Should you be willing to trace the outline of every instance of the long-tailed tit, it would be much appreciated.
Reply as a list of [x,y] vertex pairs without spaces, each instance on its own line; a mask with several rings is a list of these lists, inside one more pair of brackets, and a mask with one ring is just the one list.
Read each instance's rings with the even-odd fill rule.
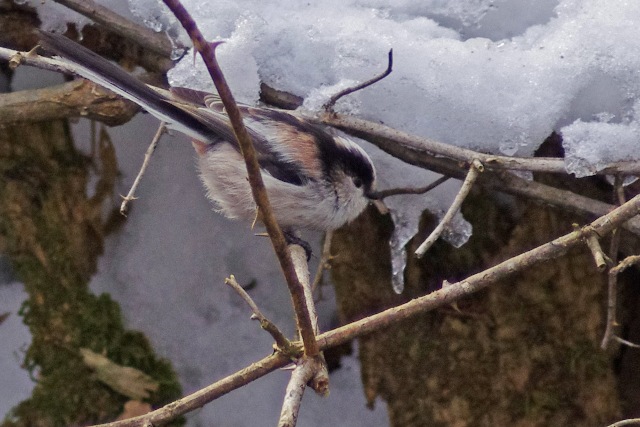
[[[292,231],[300,227],[318,230],[335,229],[356,218],[366,207],[370,199],[375,198],[375,170],[369,156],[355,143],[347,138],[331,135],[322,128],[295,115],[279,110],[240,106],[244,121],[256,149],[265,186],[277,221],[285,230]],[[136,103],[172,128],[192,137],[198,158],[201,179],[218,211],[230,218],[253,220],[256,215],[256,207],[247,178],[244,162],[227,116],[217,95],[184,88],[173,88],[169,91],[147,85],[97,54],[60,35],[41,33],[41,45],[47,50],[73,63],[78,74]]]

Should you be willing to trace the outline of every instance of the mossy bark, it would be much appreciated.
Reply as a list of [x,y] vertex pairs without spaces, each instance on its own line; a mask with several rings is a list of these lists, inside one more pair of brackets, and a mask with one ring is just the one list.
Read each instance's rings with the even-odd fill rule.
[[[589,250],[580,248],[562,258],[541,264],[459,302],[454,307],[445,307],[360,339],[359,344],[364,390],[370,405],[378,396],[388,403],[391,426],[601,426],[621,415],[617,384],[610,356],[599,348],[604,328],[606,297],[605,277],[595,269]],[[334,235],[332,273],[336,283],[339,306],[344,321],[354,320],[437,289],[445,279],[454,282],[570,231],[572,218],[547,208],[514,200],[501,204],[489,195],[476,192],[464,203],[464,216],[474,226],[474,234],[465,246],[456,249],[440,241],[433,246],[421,262],[410,256],[403,296],[394,295],[391,289],[387,242],[390,224],[373,211]],[[419,235],[409,246],[409,255],[435,225],[435,219],[426,214]]]
[[[100,382],[90,368],[84,364],[78,349],[87,348],[104,355],[117,364],[134,367],[153,377],[159,384],[159,389],[146,400],[153,405],[165,403],[180,396],[180,388],[169,362],[156,356],[142,333],[125,330],[118,305],[107,295],[96,296],[88,291],[88,282],[96,267],[96,261],[102,250],[104,236],[111,222],[103,217],[103,201],[111,197],[117,170],[114,153],[106,134],[102,132],[95,160],[80,154],[74,147],[66,120],[0,126],[0,234],[5,252],[9,255],[18,278],[23,281],[29,296],[20,311],[32,335],[32,342],[25,354],[25,365],[37,382],[32,397],[18,405],[4,422],[2,426],[56,426],[85,425],[115,418],[129,399]],[[93,197],[86,196],[90,168],[100,168]]]

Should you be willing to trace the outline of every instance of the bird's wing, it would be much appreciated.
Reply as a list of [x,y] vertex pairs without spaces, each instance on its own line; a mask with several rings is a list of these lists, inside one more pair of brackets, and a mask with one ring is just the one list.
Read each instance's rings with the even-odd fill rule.
[[[213,145],[226,140],[239,150],[233,130],[218,95],[186,88],[174,88],[167,90],[147,85],[118,66],[84,47],[61,35],[44,32],[40,32],[40,44],[48,51],[74,64],[74,68],[79,75],[100,85],[135,103],[160,120],[166,122],[167,126],[200,141]],[[309,180],[304,170],[297,166],[294,159],[277,146],[279,136],[274,132],[279,128],[261,123],[277,117],[270,117],[269,110],[241,106],[247,128],[256,149],[260,166],[275,178],[291,184],[300,185]],[[283,122],[283,135],[288,138],[295,129]],[[282,118],[292,117],[284,112]]]

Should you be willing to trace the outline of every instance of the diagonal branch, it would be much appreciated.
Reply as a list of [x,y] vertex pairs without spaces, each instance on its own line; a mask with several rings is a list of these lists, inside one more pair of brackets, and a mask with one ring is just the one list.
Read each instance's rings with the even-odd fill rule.
[[446,304],[450,304],[461,297],[467,296],[485,288],[491,284],[545,261],[552,260],[565,254],[572,248],[583,243],[583,239],[590,233],[595,232],[602,237],[640,213],[640,194],[626,203],[594,221],[586,226],[503,262],[463,280],[421,297],[414,299],[409,302],[322,334],[317,337],[321,349],[336,346],[352,340],[356,336],[365,335]]
[[243,123],[240,111],[216,59],[214,50],[216,45],[207,42],[186,10],[178,0],[163,0],[186,30],[194,44],[195,49],[202,57],[213,81],[232,125],[233,130],[243,155],[253,195],[286,279],[292,298],[298,328],[304,344],[305,352],[308,356],[315,356],[319,352],[308,309],[304,300],[304,294],[295,270],[284,235],[277,222],[272,210],[262,178],[255,150],[249,135]]
[[143,415],[109,423],[93,426],[97,427],[142,427],[148,425],[156,426],[168,423],[171,420],[202,407],[206,404],[269,373],[285,366],[291,362],[288,357],[280,353],[275,353],[250,365],[245,368],[210,385],[163,407]]

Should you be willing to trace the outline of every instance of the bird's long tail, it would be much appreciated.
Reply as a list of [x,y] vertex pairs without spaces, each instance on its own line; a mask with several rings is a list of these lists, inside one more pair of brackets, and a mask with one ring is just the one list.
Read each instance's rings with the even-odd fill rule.
[[40,32],[40,44],[48,51],[74,64],[74,69],[79,75],[100,85],[137,104],[160,120],[166,122],[169,127],[179,131],[193,138],[203,141],[214,141],[220,138],[220,127],[228,128],[228,124],[217,123],[212,126],[210,117],[204,118],[198,115],[194,105],[189,108],[180,106],[175,100],[171,99],[168,91],[163,92],[153,89],[121,68],[82,46],[61,35],[44,32]]

